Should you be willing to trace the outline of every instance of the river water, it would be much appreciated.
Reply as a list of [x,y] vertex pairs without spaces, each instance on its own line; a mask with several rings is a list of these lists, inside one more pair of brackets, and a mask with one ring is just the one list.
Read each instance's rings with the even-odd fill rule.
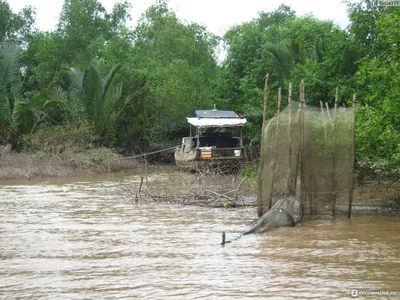
[[222,231],[226,231],[228,239],[238,236],[256,216],[256,209],[228,209],[151,205],[135,205],[117,196],[116,185],[112,180],[88,180],[72,182],[3,183],[0,187],[0,299],[256,299],[275,298],[279,299],[351,297],[351,290],[398,291],[394,298],[400,296],[400,217],[376,215],[356,216],[351,220],[345,218],[329,219],[306,219],[295,228],[281,228],[262,235],[249,235],[224,246],[220,245]]

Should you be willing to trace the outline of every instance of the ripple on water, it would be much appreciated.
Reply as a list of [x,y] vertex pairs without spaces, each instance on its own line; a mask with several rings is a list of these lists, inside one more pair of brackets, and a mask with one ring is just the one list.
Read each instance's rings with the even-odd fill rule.
[[124,298],[157,299],[242,299],[246,298],[263,299],[267,297],[308,298],[336,298],[340,296],[349,296],[352,289],[383,290],[398,290],[400,248],[400,223],[398,217],[358,217],[352,220],[342,219],[307,219],[296,228],[281,228],[263,235],[249,235],[223,247],[219,246],[222,231],[226,231],[229,239],[239,235],[255,217],[255,209],[226,210],[188,207],[140,206],[125,203],[115,196],[115,184],[111,182],[86,182],[61,185],[44,184],[0,186],[0,297],[24,299],[40,298],[51,299],[59,297],[63,299],[120,299]]

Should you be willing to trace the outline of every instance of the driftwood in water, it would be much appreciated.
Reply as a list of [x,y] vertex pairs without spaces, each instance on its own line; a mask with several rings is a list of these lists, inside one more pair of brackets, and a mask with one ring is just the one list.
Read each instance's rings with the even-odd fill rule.
[[118,183],[117,190],[123,199],[129,202],[137,204],[155,203],[162,204],[193,205],[207,207],[223,207],[228,208],[250,206],[255,206],[254,188],[250,179],[233,174],[198,173],[178,172],[173,173],[155,174],[154,173],[148,176],[141,176],[134,182],[125,181]]

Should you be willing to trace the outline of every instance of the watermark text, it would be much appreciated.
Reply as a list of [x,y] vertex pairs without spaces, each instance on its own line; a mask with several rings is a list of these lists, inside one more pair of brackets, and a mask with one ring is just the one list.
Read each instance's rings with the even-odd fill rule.
[[397,295],[397,291],[389,291],[371,290],[353,290],[351,291],[351,295],[352,297],[367,296],[395,296]]
[[400,6],[400,0],[377,0],[377,5],[380,6]]

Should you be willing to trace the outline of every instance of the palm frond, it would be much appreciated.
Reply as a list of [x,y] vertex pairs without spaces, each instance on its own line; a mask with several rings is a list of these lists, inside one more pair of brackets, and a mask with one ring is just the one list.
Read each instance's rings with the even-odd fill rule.
[[103,93],[102,97],[103,99],[105,98],[111,84],[112,83],[115,76],[122,66],[119,64],[116,65],[114,65],[110,71],[108,73],[104,79],[103,88]]
[[99,65],[95,63],[91,63],[88,68],[87,73],[87,78],[85,78],[85,88],[87,92],[87,99],[90,103],[93,108],[94,120],[96,124],[101,120],[103,113],[102,114],[105,99],[102,97],[103,95],[102,91],[103,81],[101,74]]
[[130,97],[126,97],[124,99],[122,96],[122,84],[118,84],[113,91],[112,96],[107,98],[104,108],[104,118],[103,116],[101,127],[104,128],[102,129],[109,128],[115,123],[118,118],[118,117],[130,100]]
[[3,87],[9,84],[19,81],[20,62],[21,56],[21,51],[20,47],[15,44],[9,43],[0,46],[0,87]]
[[19,128],[23,122],[24,111],[26,106],[26,103],[17,99],[14,102],[13,110],[12,114],[10,127],[12,132],[17,135]]
[[266,47],[266,49],[270,54],[273,60],[272,60],[277,72],[282,78],[286,78],[289,74],[290,71],[292,67],[293,61],[292,56],[290,51],[285,43],[277,43],[267,42]]
[[295,63],[300,63],[302,62],[304,58],[304,54],[302,42],[300,40],[292,39],[290,45],[290,49],[292,53],[293,61]]
[[126,98],[122,98],[122,85],[115,84],[115,77],[121,67],[120,65],[115,65],[109,70],[105,76],[102,76],[100,65],[101,65],[101,60],[93,60],[85,70],[84,72],[71,68],[72,84],[71,89],[76,92],[72,93],[72,95],[80,99],[82,104],[84,104],[88,117],[95,127],[97,132],[104,136],[106,132],[110,129],[127,103]]
[[73,96],[79,99],[83,100],[84,96],[84,82],[85,72],[79,69],[75,68],[71,67],[73,68],[70,68],[71,88],[71,92]]
[[9,102],[14,98],[19,96],[20,86],[20,75],[19,73],[20,69],[21,49],[15,44],[7,43],[0,46],[0,120],[7,120],[11,123],[11,108],[13,103]]

